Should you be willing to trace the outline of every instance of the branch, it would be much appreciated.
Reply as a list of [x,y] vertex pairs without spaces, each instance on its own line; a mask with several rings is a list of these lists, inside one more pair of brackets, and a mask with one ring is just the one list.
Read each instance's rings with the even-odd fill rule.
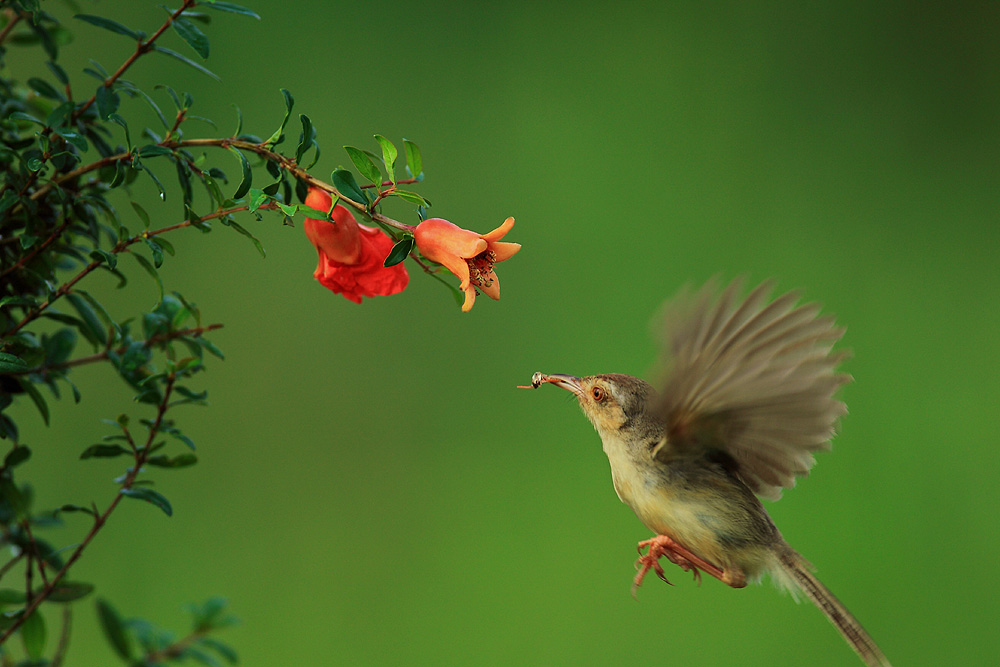
[[[139,42],[134,53],[109,77],[103,83],[103,88],[110,88],[129,68],[139,57],[152,50],[153,44],[170,26],[181,14],[195,4],[195,0],[184,0],[181,6],[171,14],[161,27],[145,42]],[[72,121],[78,119],[96,100],[96,92],[92,97],[74,111],[71,117]]]
[[163,398],[158,406],[157,415],[150,429],[149,436],[144,447],[136,451],[134,464],[130,469],[116,496],[104,513],[96,517],[93,525],[83,540],[76,548],[60,570],[53,576],[52,580],[33,597],[20,615],[0,636],[0,646],[19,629],[23,623],[52,593],[72,566],[80,557],[86,548],[105,524],[124,496],[120,491],[132,487],[151,451],[151,447],[163,421],[163,417],[169,408],[169,400],[177,377],[172,373],[166,379]]
[[[106,79],[103,83],[103,88],[110,88],[129,68],[139,57],[152,50],[153,44],[170,26],[181,13],[195,4],[196,0],[184,0],[180,8],[173,12],[159,29],[145,42],[139,42],[136,47],[136,51],[119,67],[117,71]],[[70,127],[96,102],[96,92],[91,98],[74,110],[69,119]],[[31,173],[17,195],[23,196],[37,180],[43,169],[39,168]],[[17,19],[11,22],[0,36],[0,43],[13,24],[22,17],[19,14]],[[51,139],[53,132],[53,128],[47,128],[45,132],[46,137]],[[42,163],[47,162],[50,156],[47,151],[42,157]],[[10,187],[6,184],[2,190],[6,190]],[[13,214],[13,208],[8,215]]]
[[[64,362],[17,371],[2,373],[6,375],[14,376],[34,374],[46,374],[54,370],[60,370],[105,360],[109,358],[113,348],[108,347],[104,351]],[[223,324],[218,323],[200,327],[194,327],[156,335],[144,341],[143,346],[147,349],[159,344],[178,338],[187,336],[194,338],[199,337],[208,332],[223,328]],[[113,350],[117,354],[124,354],[127,350],[128,346],[121,346]]]
[[369,219],[391,227],[412,233],[414,226],[403,223],[373,211],[369,211],[368,207],[343,196],[334,186],[316,178],[303,169],[292,159],[271,150],[264,144],[259,144],[233,138],[213,139],[195,139],[176,141],[163,141],[159,145],[168,148],[174,148],[208,146],[227,148],[231,147],[257,154],[277,164],[286,170],[299,180],[319,188],[339,198],[341,202],[350,206]]
[[[104,263],[103,259],[93,261],[84,267],[78,274],[62,285],[43,303],[29,311],[25,317],[14,327],[3,333],[0,337],[5,337],[15,334],[26,325],[41,315],[53,302],[70,292],[73,286],[83,278]],[[193,224],[215,219],[238,212],[248,210],[248,204],[221,210],[201,217],[194,221],[189,220],[153,231],[140,234],[118,242],[109,252],[118,254],[124,251],[130,246],[145,239],[189,226]],[[277,206],[271,203],[260,206],[258,210],[273,210]]]
[[58,645],[48,667],[59,667],[61,666],[68,647],[72,622],[72,615],[71,606],[65,604],[62,611],[62,628]]
[[179,657],[190,645],[202,637],[207,634],[207,630],[197,631],[197,630],[164,648],[159,650],[148,652],[144,658],[144,664],[157,664],[164,661]]
[[[366,206],[343,196],[335,187],[316,178],[303,169],[292,159],[268,149],[265,144],[258,144],[234,138],[174,140],[166,139],[155,145],[172,149],[191,147],[212,147],[227,148],[231,147],[257,154],[280,165],[298,179],[326,191],[368,218],[390,227],[412,233],[414,227],[375,212],[370,212]],[[47,195],[53,187],[72,181],[85,174],[133,157],[130,151],[105,157],[54,178],[31,194],[29,198],[36,201]],[[67,222],[58,228],[41,244],[15,264],[4,271],[0,277],[22,267],[43,249],[54,241],[65,229]],[[397,185],[416,183],[419,179],[414,178],[397,181]],[[11,212],[16,212],[22,206],[19,204],[12,207]],[[392,181],[385,181],[380,186],[392,186]],[[361,186],[362,188],[375,187],[373,184]]]
[[22,11],[18,12],[12,9],[6,9],[5,13],[12,16],[10,22],[0,32],[0,45],[4,41],[15,26],[25,17],[27,13]]

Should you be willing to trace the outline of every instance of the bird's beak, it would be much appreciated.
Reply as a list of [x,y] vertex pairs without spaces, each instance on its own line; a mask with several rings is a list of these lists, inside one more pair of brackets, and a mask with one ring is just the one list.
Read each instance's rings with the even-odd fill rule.
[[579,395],[583,392],[580,377],[562,374],[546,374],[537,372],[532,375],[531,388],[537,388],[544,383],[550,383]]

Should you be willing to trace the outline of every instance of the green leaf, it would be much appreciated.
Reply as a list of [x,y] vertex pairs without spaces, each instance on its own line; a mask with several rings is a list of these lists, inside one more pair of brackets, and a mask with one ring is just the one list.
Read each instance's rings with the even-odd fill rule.
[[107,120],[115,123],[122,127],[125,133],[126,141],[126,146],[129,151],[131,151],[131,142],[129,130],[126,121],[117,113],[112,113],[108,115]]
[[209,76],[217,81],[222,81],[219,77],[208,69],[184,56],[183,55],[172,50],[158,45],[153,45],[152,50],[174,58],[196,69]]
[[130,37],[137,41],[141,41],[144,36],[138,32],[131,29],[113,20],[97,16],[84,14],[78,14],[73,17],[75,18],[118,34]]
[[172,507],[166,498],[161,494],[149,488],[141,488],[125,488],[121,489],[120,493],[128,497],[148,502],[156,506],[164,512],[168,516],[172,516]]
[[237,117],[238,122],[236,130],[233,134],[234,137],[238,137],[241,135],[243,126],[243,117],[242,112],[240,108],[234,104],[235,105],[231,105],[236,109]]
[[394,183],[396,182],[394,166],[398,153],[396,148],[393,143],[381,135],[377,134],[373,136],[381,146],[383,158],[389,178]]
[[143,158],[167,155],[173,155],[173,151],[168,148],[153,144],[140,147],[137,152],[139,156]]
[[69,115],[75,110],[76,106],[73,102],[68,101],[61,104],[50,113],[46,120],[46,125],[53,128],[61,127],[66,121]]
[[28,369],[28,365],[26,362],[15,355],[7,353],[0,352],[0,373],[18,373]]
[[201,645],[213,649],[223,657],[229,664],[234,665],[238,664],[238,655],[231,647],[211,637],[200,637],[195,641]]
[[229,150],[239,157],[242,171],[242,180],[232,198],[239,199],[248,193],[252,183],[252,176],[248,158],[240,151],[234,147],[230,146]]
[[85,152],[89,150],[89,145],[86,139],[78,133],[65,131],[62,131],[57,134],[77,148],[81,152]]
[[150,225],[150,218],[147,212],[136,202],[132,201],[131,205],[143,223],[145,228],[148,229]]
[[404,139],[404,144],[408,168],[413,178],[419,178],[423,170],[421,153],[419,147],[413,142]]
[[414,236],[407,235],[395,244],[388,255],[385,259],[383,265],[389,267],[398,264],[406,259],[414,245]]
[[24,604],[26,600],[25,592],[22,590],[8,589],[0,589],[0,605],[7,604]]
[[167,468],[179,468],[191,466],[197,463],[197,459],[196,455],[189,453],[185,453],[173,457],[161,456],[150,457],[146,462],[149,465]]
[[156,239],[156,244],[160,246],[162,249],[172,256],[175,256],[176,252],[174,246],[162,235],[158,235],[154,238]]
[[82,598],[94,591],[95,585],[82,582],[75,582],[63,580],[58,583],[52,590],[47,599],[48,602],[57,602],[62,603],[71,602]]
[[96,313],[86,299],[74,292],[70,292],[65,296],[79,314],[86,327],[82,332],[93,342],[99,345],[103,344],[106,340],[107,336],[107,330],[102,323]]
[[55,511],[57,512],[72,513],[81,512],[93,516],[97,516],[96,512],[92,508],[71,504],[64,504]]
[[176,32],[204,59],[208,58],[210,49],[208,37],[193,23],[183,16],[177,16],[173,21],[172,25]]
[[248,212],[254,212],[270,198],[266,193],[258,189],[251,188],[249,191],[249,205]]
[[132,86],[128,89],[140,96],[154,112],[164,128],[169,130],[170,126],[159,107],[151,97],[146,92],[139,88],[134,86]]
[[0,212],[3,212],[18,202],[19,198],[14,190],[7,190],[0,199]]
[[283,88],[280,90],[284,98],[286,109],[283,119],[279,127],[265,143],[268,145],[275,145],[279,140],[289,119],[294,103],[294,99],[289,91]]
[[149,261],[144,257],[136,253],[131,253],[132,255],[146,271],[155,281],[158,287],[161,301],[164,295],[164,290],[162,282],[157,271]]
[[356,181],[353,175],[349,170],[339,169],[332,173],[332,180],[333,184],[342,197],[343,196],[367,207],[368,201],[364,193]]
[[149,176],[158,189],[161,200],[165,200],[166,191],[163,185],[157,176],[143,163],[139,163],[139,168]]
[[132,660],[132,649],[130,640],[126,632],[124,624],[120,616],[113,606],[104,599],[98,599],[96,605],[102,630],[120,658],[127,661]]
[[431,203],[419,194],[410,191],[400,190],[396,190],[393,194],[408,202],[427,207],[431,206]]
[[57,63],[53,61],[47,61],[46,64],[61,84],[65,85],[69,85],[69,78],[64,69]]
[[213,2],[200,5],[202,7],[214,9],[221,11],[233,13],[252,17],[260,20],[261,17],[253,11],[242,6],[227,2]]
[[296,162],[301,162],[302,158],[305,154],[315,143],[315,131],[309,118],[304,114],[300,114],[300,119],[302,126],[302,132],[300,142],[296,150]]
[[149,248],[152,254],[154,267],[159,268],[163,262],[163,253],[159,244],[151,238],[147,237],[143,237],[144,241]]
[[42,127],[47,126],[44,122],[27,113],[19,111],[14,111],[7,116],[8,119],[15,120],[21,120],[35,123]]
[[[0,299],[0,308],[14,306],[25,306],[34,307],[38,305],[36,300],[22,296],[7,296]],[[7,353],[0,352],[0,360],[6,356],[14,356]]]
[[236,231],[250,239],[263,258],[266,258],[266,252],[261,242],[250,232],[234,221],[229,221],[227,225],[231,227]]
[[78,337],[76,332],[72,329],[64,328],[57,331],[50,336],[43,334],[43,347],[45,348],[46,364],[50,365],[57,364],[61,364],[68,360],[76,345]]
[[26,446],[20,446],[11,450],[4,459],[3,468],[8,469],[14,468],[29,459],[31,455],[30,449]]
[[131,450],[120,445],[112,444],[94,444],[89,447],[81,454],[80,459],[99,458],[112,458],[124,455],[128,455],[132,454]]
[[101,303],[88,292],[78,289],[73,292],[83,297],[100,317],[106,332],[109,327],[114,329],[118,337],[121,337],[122,333],[121,329],[117,323],[112,319],[110,315]]
[[351,146],[344,146],[345,150],[360,173],[368,180],[377,185],[381,184],[382,180],[382,173],[371,158],[363,151]]
[[26,379],[22,379],[21,384],[24,390],[29,396],[35,404],[41,415],[45,424],[49,425],[49,410],[47,404],[34,384]]
[[30,88],[42,96],[48,98],[57,100],[62,99],[61,94],[50,84],[45,80],[34,77],[30,77],[26,82]]
[[[218,358],[224,360],[226,355],[213,343],[203,337],[200,337],[195,340],[209,352]],[[193,450],[194,447],[193,442],[190,446]]]
[[103,261],[112,269],[116,268],[117,264],[117,258],[115,254],[100,248],[95,248],[89,255],[92,259]]
[[96,100],[99,116],[103,120],[108,120],[109,116],[118,110],[120,103],[120,99],[119,95],[106,86],[101,85],[97,88],[96,95]]
[[20,631],[24,644],[26,653],[33,660],[37,660],[41,658],[45,651],[46,639],[46,629],[44,619],[41,613],[36,609],[32,614],[25,619],[21,626]]

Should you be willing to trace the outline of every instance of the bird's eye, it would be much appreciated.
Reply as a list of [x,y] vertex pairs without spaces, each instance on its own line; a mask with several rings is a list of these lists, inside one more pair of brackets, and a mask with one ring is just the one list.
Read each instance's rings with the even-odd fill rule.
[[606,392],[602,387],[594,386],[591,391],[592,396],[595,401],[599,402],[603,401],[606,397]]

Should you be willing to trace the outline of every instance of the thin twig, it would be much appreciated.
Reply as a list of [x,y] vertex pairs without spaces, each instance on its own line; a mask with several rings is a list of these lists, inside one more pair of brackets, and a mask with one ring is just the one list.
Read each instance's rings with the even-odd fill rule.
[[8,561],[2,566],[0,566],[0,580],[2,580],[3,576],[12,568],[17,564],[17,562],[25,556],[25,552],[21,549],[19,553]]
[[45,562],[38,550],[36,542],[30,527],[30,522],[27,518],[20,523],[28,537],[31,555],[35,561],[40,575],[45,586],[49,584],[45,571]]
[[[170,26],[181,13],[195,4],[195,0],[184,0],[180,8],[173,12],[159,29],[145,42],[139,42],[136,47],[136,51],[127,58],[114,74],[110,75],[102,84],[104,88],[109,89],[129,68],[140,57],[153,49],[153,44]],[[80,106],[76,108],[69,118],[70,127],[95,103],[96,93]],[[23,196],[37,180],[43,170],[39,168],[31,173],[20,190],[18,196]],[[46,128],[45,135],[50,140],[54,132],[53,128]],[[50,157],[47,150],[40,158],[43,165]],[[16,209],[11,209],[9,216],[14,213]],[[9,186],[5,185],[3,190],[7,190]]]
[[[75,284],[104,263],[104,258],[90,262],[78,274],[62,285],[45,301],[28,312],[22,320],[12,328],[5,332],[0,337],[5,337],[15,334],[26,325],[38,317],[55,301],[70,292]],[[109,252],[118,254],[124,251],[130,246],[143,240],[198,223],[222,217],[234,213],[248,210],[248,204],[227,209],[223,209],[201,217],[194,221],[188,220],[150,232],[146,232],[118,242]],[[276,208],[275,204],[267,203],[257,209],[269,210]]]
[[195,631],[164,648],[146,654],[144,658],[144,664],[157,664],[180,656],[185,649],[204,635],[206,631]]
[[382,187],[394,185],[405,184],[411,184],[415,183],[420,182],[420,179],[414,178],[398,180],[394,183],[391,181],[384,181],[376,186],[374,183],[361,185],[359,186],[363,189],[367,189],[375,187]]
[[12,9],[7,9],[5,13],[9,15],[13,15],[10,21],[0,32],[0,43],[1,45],[16,25],[26,16],[27,12],[18,12]]
[[0,278],[4,277],[10,273],[23,267],[32,260],[43,250],[56,240],[70,224],[70,220],[67,220],[57,227],[47,239],[33,248],[30,252],[20,258],[17,262],[0,273]]
[[[7,373],[6,375],[44,374],[56,370],[74,367],[108,359],[112,351],[109,347],[101,352],[60,363]],[[189,328],[156,335],[144,341],[144,347],[148,349],[163,342],[186,336],[199,337],[205,333],[222,328],[224,324],[216,323],[207,326]],[[121,346],[113,350],[118,354],[122,354],[127,350],[127,346]]]
[[166,379],[163,398],[159,404],[156,417],[150,428],[146,445],[135,453],[135,460],[117,494],[105,512],[95,518],[94,523],[83,540],[72,553],[63,566],[54,576],[48,585],[43,588],[31,599],[21,614],[0,636],[0,646],[19,629],[25,620],[47,599],[104,525],[123,497],[122,490],[131,488],[151,452],[151,446],[160,429],[165,414],[169,408],[169,400],[177,377],[172,373]]
[[49,667],[60,667],[62,663],[68,648],[72,623],[72,608],[68,605],[64,605],[62,609],[62,627],[59,642],[49,664]]
[[[139,57],[152,50],[153,44],[171,25],[182,13],[195,4],[195,0],[184,0],[180,8],[173,12],[159,29],[145,42],[139,42],[134,53],[110,76],[103,83],[103,87],[109,89]],[[96,93],[72,114],[71,119],[75,122],[96,100]]]

